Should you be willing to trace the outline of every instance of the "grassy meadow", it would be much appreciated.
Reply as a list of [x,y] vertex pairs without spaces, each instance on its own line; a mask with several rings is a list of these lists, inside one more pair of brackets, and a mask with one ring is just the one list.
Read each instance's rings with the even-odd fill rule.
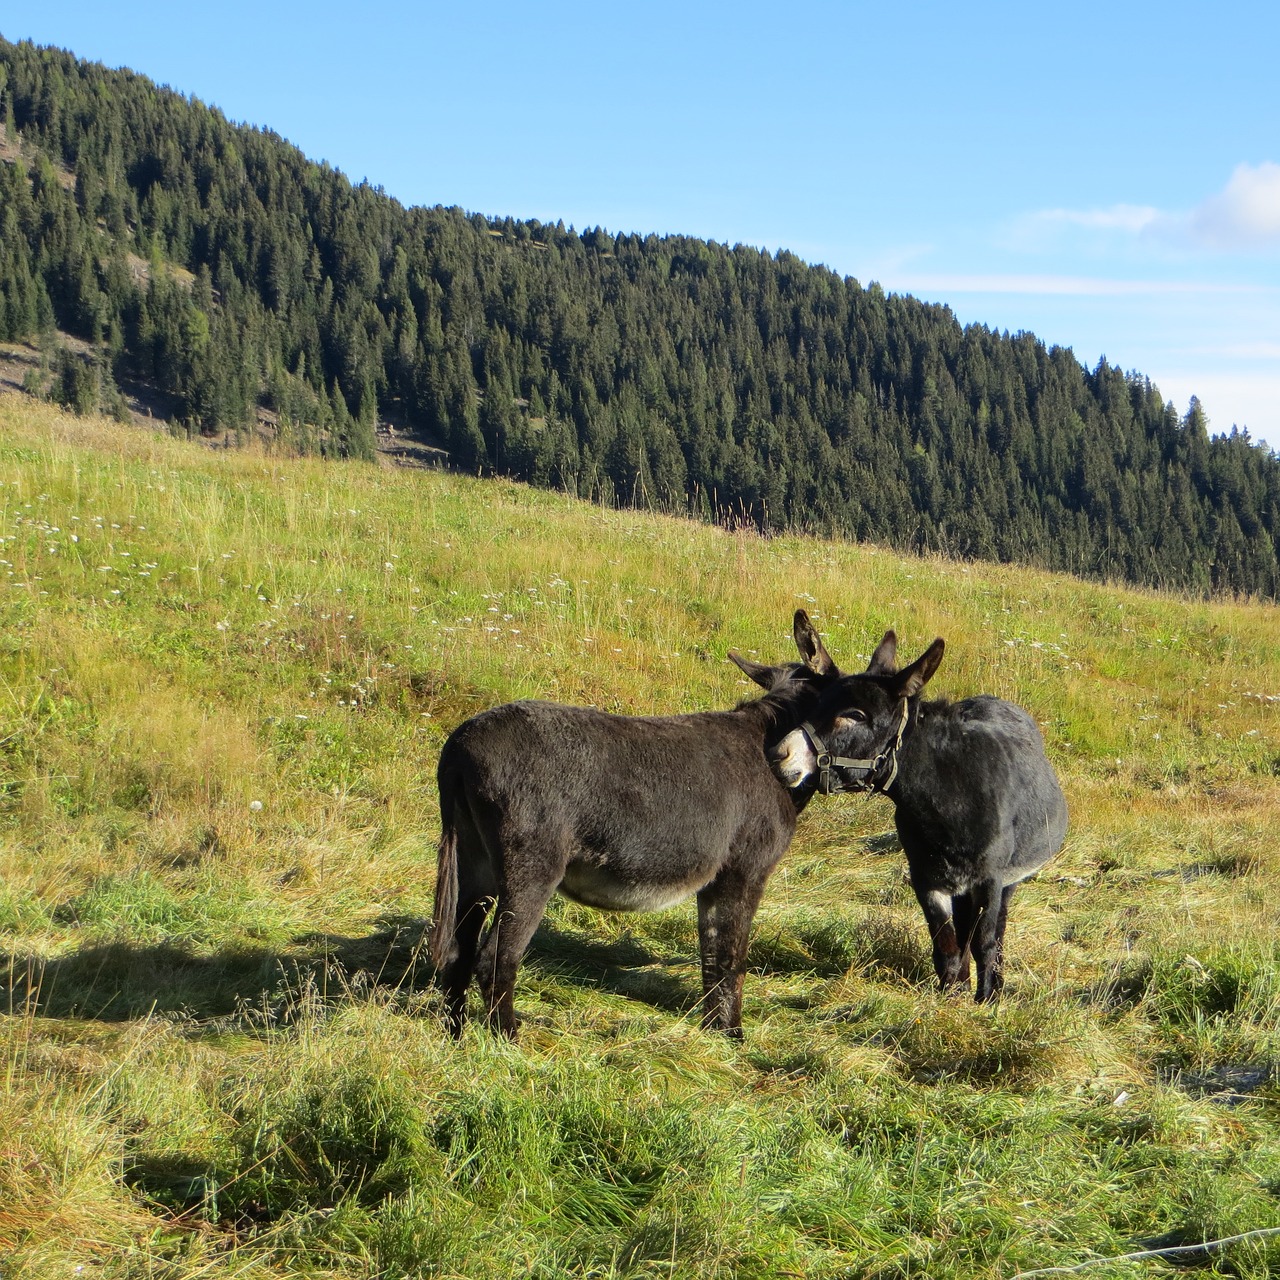
[[[0,401],[0,1269],[2,1277],[722,1277],[997,1278],[1280,1226],[1280,613],[1273,605],[1194,601],[1006,567],[913,559],[890,550],[736,533],[464,477],[214,450],[8,398]],[[695,907],[615,917],[556,900],[520,974],[518,1046],[470,1029],[460,1046],[445,1040],[422,951],[438,831],[434,762],[448,730],[484,706],[531,695],[643,714],[726,707],[753,693],[725,653],[789,660],[791,615],[806,606],[838,663],[857,670],[889,625],[911,659],[937,634],[949,642],[932,694],[1015,698],[1039,719],[1073,811],[1066,849],[1013,903],[1006,998],[994,1011],[935,994],[927,940],[882,797],[815,800],[767,894],[753,933],[741,1046],[699,1030]],[[1255,1278],[1280,1274],[1280,1237],[1259,1236],[1208,1254],[1091,1266],[1093,1280],[1197,1273]]]

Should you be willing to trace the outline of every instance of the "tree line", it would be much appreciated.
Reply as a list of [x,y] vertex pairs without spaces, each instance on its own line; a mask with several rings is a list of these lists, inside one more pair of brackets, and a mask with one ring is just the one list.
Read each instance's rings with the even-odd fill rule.
[[132,73],[80,61],[62,50],[0,41],[0,340],[64,331],[86,340],[98,355],[92,377],[76,376],[64,359],[56,382],[85,405],[122,382],[144,384],[163,396],[174,418],[198,432],[244,429],[263,406],[296,449],[369,457],[380,416],[432,434],[459,467],[565,489],[588,498],[742,520],[764,530],[797,529],[1199,591],[1280,594],[1280,458],[1239,430],[1213,436],[1197,400],[1180,416],[1147,379],[1104,361],[1085,368],[1068,349],[958,321],[948,308],[885,292],[794,257],[678,236],[619,234],[439,208],[413,208],[304,156],[272,131],[232,124],[220,112]]

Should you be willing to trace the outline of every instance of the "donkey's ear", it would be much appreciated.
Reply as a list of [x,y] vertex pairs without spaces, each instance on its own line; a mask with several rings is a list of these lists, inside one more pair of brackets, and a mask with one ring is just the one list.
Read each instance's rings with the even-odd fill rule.
[[898,697],[912,697],[919,693],[936,671],[942,659],[945,646],[942,638],[937,638],[919,658],[899,674],[896,679]]
[[865,674],[876,676],[888,676],[897,673],[897,662],[896,658],[897,640],[896,634],[891,628],[885,634],[871,658]]
[[727,656],[752,680],[766,690],[772,690],[776,677],[776,668],[755,662],[746,658],[734,651],[730,651]]
[[838,669],[825,648],[822,641],[804,609],[798,609],[795,615],[793,632],[796,645],[805,664],[810,670],[819,675],[826,676],[838,674]]

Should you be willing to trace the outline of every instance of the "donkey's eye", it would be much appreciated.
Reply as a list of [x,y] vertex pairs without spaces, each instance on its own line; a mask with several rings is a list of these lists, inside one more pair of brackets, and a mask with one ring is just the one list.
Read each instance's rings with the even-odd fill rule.
[[866,723],[868,718],[865,712],[856,708],[850,708],[841,715],[840,719],[862,723]]

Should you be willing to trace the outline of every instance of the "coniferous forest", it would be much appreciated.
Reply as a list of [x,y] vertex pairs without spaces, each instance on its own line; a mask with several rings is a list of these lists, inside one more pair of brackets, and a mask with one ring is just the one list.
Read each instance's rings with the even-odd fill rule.
[[78,409],[109,407],[122,384],[150,388],[192,432],[244,431],[263,409],[292,448],[370,457],[380,417],[433,437],[462,469],[516,477],[610,503],[645,505],[749,522],[762,530],[797,529],[1194,590],[1280,595],[1280,457],[1239,431],[1212,436],[1198,401],[1181,416],[1146,378],[1103,361],[1089,370],[1067,349],[957,321],[947,308],[865,286],[789,255],[674,236],[620,235],[438,208],[406,208],[379,189],[311,161],[273,132],[229,123],[220,112],[133,74],[79,61],[65,51],[0,41],[0,341],[81,339],[90,356],[58,354],[51,392]]

